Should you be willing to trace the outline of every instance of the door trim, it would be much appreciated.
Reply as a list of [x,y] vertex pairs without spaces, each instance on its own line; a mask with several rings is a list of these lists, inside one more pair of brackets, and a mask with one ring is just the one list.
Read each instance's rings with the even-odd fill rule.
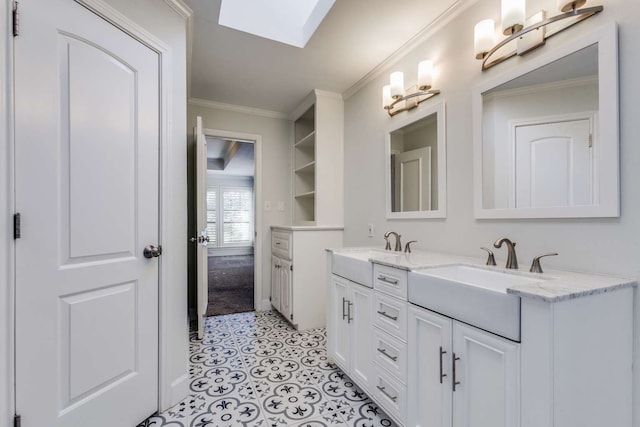
[[[15,412],[15,263],[15,249],[10,227],[12,215],[15,209],[14,196],[15,189],[13,152],[15,144],[13,122],[14,111],[13,72],[13,41],[8,28],[13,0],[0,0],[0,50],[6,65],[0,68],[0,78],[4,87],[0,92],[0,116],[0,164],[6,166],[6,173],[0,174],[0,188],[9,190],[0,192],[0,222],[5,225],[0,228],[0,241],[7,243],[0,246],[0,271],[6,271],[6,277],[0,277],[0,306],[6,314],[0,318],[0,331],[6,332],[7,340],[0,340],[0,358],[7,356],[8,364],[0,364],[0,414],[0,425],[10,425]],[[171,209],[174,197],[170,187],[170,173],[178,167],[169,155],[172,130],[172,49],[160,39],[102,0],[74,0],[157,53],[159,58],[160,106],[159,155],[159,243],[167,247],[179,245],[180,233],[172,232],[171,223],[178,223]],[[159,299],[158,410],[163,410],[172,406],[188,395],[188,361],[184,360],[184,374],[172,381],[171,374],[171,349],[178,344],[172,341],[170,323],[171,303],[169,282],[174,275],[174,265],[180,264],[180,259],[171,259],[169,253],[159,262]],[[185,347],[186,343],[187,326],[185,318]]]
[[5,65],[0,67],[0,81],[2,85],[0,92],[0,163],[6,172],[0,174],[0,233],[0,272],[4,272],[0,276],[0,313],[0,336],[7,337],[0,339],[0,360],[7,360],[0,364],[0,425],[11,425],[15,411],[14,383],[15,373],[14,345],[15,341],[14,330],[14,285],[15,281],[14,266],[14,248],[12,232],[10,224],[12,215],[15,210],[14,196],[13,129],[13,41],[9,34],[10,16],[13,4],[12,0],[0,0],[0,54]]
[[263,233],[261,208],[262,204],[262,135],[215,129],[203,128],[203,135],[232,139],[251,141],[254,143],[254,192],[255,196],[254,205],[255,212],[254,227],[255,236],[254,255],[254,310],[259,311],[270,310],[270,300],[262,301],[262,275]]

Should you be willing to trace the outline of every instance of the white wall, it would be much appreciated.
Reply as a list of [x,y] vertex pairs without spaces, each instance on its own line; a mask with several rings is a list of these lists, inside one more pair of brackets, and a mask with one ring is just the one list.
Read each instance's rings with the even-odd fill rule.
[[[483,256],[478,247],[488,245],[500,237],[508,237],[516,241],[521,265],[527,267],[534,255],[557,250],[561,255],[545,260],[547,267],[626,276],[640,278],[640,199],[639,184],[640,135],[638,94],[640,90],[640,55],[637,44],[640,39],[640,1],[606,0],[592,3],[605,5],[605,12],[549,40],[546,46],[521,58],[515,58],[483,73],[473,53],[473,26],[480,20],[491,16],[499,23],[500,0],[480,0],[434,34],[430,38],[350,97],[345,102],[345,246],[364,245],[383,245],[382,234],[389,229],[400,232],[405,240],[418,239],[416,247],[464,255]],[[612,219],[474,220],[473,174],[472,91],[475,86],[562,42],[609,21],[617,21],[619,28],[621,185],[621,217]],[[437,73],[435,87],[443,92],[432,101],[447,100],[447,218],[443,220],[385,220],[384,148],[385,133],[393,121],[380,106],[381,87],[386,83],[390,71],[403,70],[409,87],[416,78],[418,61],[425,58],[434,59]],[[640,369],[636,369],[634,376],[634,427],[640,427]],[[636,291],[635,366],[640,366],[640,330],[639,297]],[[548,11],[556,11],[555,0],[540,1]],[[367,223],[374,223],[375,238],[367,238]],[[504,264],[506,252],[497,251],[497,263]]]
[[[193,141],[191,129],[195,124],[196,117],[201,115],[204,128],[262,135],[262,177],[256,176],[255,180],[262,180],[261,185],[263,206],[257,206],[256,209],[261,209],[261,223],[256,225],[256,231],[261,232],[262,250],[262,272],[261,277],[263,301],[269,299],[271,275],[270,266],[271,242],[270,225],[291,225],[291,136],[293,124],[290,120],[203,106],[189,103],[188,108],[188,128],[189,160],[188,164],[189,190],[189,217],[193,218],[195,210],[194,175],[193,171],[195,146]],[[189,289],[195,287],[195,269],[190,268]],[[271,211],[264,211],[264,204],[267,200],[271,202]],[[279,201],[284,202],[284,210],[279,212],[276,208]],[[195,226],[191,220],[188,228],[195,236]],[[189,262],[193,266],[195,254],[190,251]],[[190,306],[194,306],[195,302],[191,296],[195,293],[190,291]]]
[[[163,365],[166,369],[161,373],[161,410],[176,403],[188,395],[188,336],[186,287],[187,275],[186,244],[187,240],[186,205],[186,41],[185,20],[164,2],[153,0],[104,0],[112,7],[171,48],[170,78],[171,90],[170,110],[166,114],[170,124],[168,147],[168,175],[164,181],[169,185],[168,191],[170,208],[166,218],[172,226],[168,234],[162,237],[166,249],[162,260],[167,267],[164,278],[169,284],[168,294],[163,296],[166,302],[163,323],[168,329],[161,339],[161,346],[168,350],[161,356]],[[13,108],[6,96],[12,84],[8,75],[9,55],[12,41],[5,39],[11,0],[0,0],[0,54],[3,64],[0,69],[0,147],[0,336],[0,425],[11,425],[13,414],[13,399],[11,395],[13,387],[11,350],[12,342],[10,318],[12,314],[12,280],[10,270],[12,251],[11,226],[12,208],[11,155],[11,139],[8,116]]]

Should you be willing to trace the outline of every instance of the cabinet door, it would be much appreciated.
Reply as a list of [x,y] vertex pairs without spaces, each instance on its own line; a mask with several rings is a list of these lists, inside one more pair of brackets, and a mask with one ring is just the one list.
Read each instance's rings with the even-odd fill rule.
[[280,311],[280,277],[279,258],[276,257],[272,257],[271,270],[271,304],[276,310]]
[[350,296],[347,306],[348,323],[350,323],[351,345],[351,359],[350,374],[355,381],[363,388],[368,389],[370,385],[372,362],[371,350],[372,330],[372,291],[368,288],[354,283],[350,284],[351,289]]
[[331,329],[328,333],[330,356],[343,370],[349,372],[350,350],[350,326],[347,321],[347,303],[349,300],[349,282],[345,279],[332,275],[330,284],[331,306]]
[[282,315],[286,318],[292,321],[294,320],[292,314],[293,313],[292,300],[293,293],[292,286],[292,265],[291,261],[280,260],[280,279],[281,283],[280,290],[280,310]]
[[453,427],[519,427],[519,344],[458,322],[453,322],[453,343],[455,375],[452,379],[457,382],[453,396]]
[[451,382],[452,374],[451,370],[452,350],[452,320],[448,318],[427,310],[410,307],[408,315],[408,410],[407,425],[419,427],[450,427],[452,422],[452,393]]

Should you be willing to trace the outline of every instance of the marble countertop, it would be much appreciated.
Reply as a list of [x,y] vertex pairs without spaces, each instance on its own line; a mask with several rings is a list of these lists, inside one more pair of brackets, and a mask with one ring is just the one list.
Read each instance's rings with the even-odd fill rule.
[[529,284],[516,286],[507,289],[507,293],[524,298],[532,298],[550,302],[557,302],[595,294],[608,292],[622,288],[637,286],[635,279],[611,276],[546,269],[544,273],[531,273],[523,269],[515,270],[485,265],[485,259],[419,250],[415,250],[409,254],[389,251],[385,251],[378,247],[352,247],[354,248],[326,249],[331,253],[366,252],[367,258],[370,262],[411,271],[423,270],[431,268],[453,265],[469,265],[494,271],[537,278],[541,280]]

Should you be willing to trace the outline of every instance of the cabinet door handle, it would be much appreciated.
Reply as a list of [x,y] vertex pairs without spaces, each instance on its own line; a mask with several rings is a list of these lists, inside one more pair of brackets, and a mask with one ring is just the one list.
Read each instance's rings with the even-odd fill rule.
[[396,280],[390,279],[384,276],[380,275],[379,277],[378,275],[378,280],[389,284],[396,285],[398,284],[398,280]]
[[348,323],[352,323],[350,322],[354,319],[353,318],[351,314],[351,308],[353,305],[354,304],[350,301],[347,301],[347,303]]
[[385,317],[394,321],[397,321],[398,317],[396,316],[392,316],[388,314],[384,311],[377,311],[377,313]]
[[447,375],[443,373],[443,355],[447,353],[448,352],[444,350],[443,351],[442,346],[440,346],[439,351],[439,356],[440,376],[440,384],[443,384],[443,378],[447,376]]
[[395,362],[399,358],[396,356],[391,356],[391,355],[387,353],[385,349],[377,348],[378,353],[379,352],[391,360]]
[[397,400],[397,396],[392,396],[385,391],[386,390],[385,387],[384,387],[377,385],[377,389],[388,398],[394,402],[394,404]]
[[348,301],[343,296],[342,301],[342,316],[343,320],[347,318],[347,316],[348,316],[346,312],[345,305]]
[[456,361],[461,360],[459,359],[461,358],[456,356],[455,352],[453,352],[452,372],[453,377],[452,386],[453,392],[457,391],[456,390],[456,386],[460,384],[460,382],[456,380]]

